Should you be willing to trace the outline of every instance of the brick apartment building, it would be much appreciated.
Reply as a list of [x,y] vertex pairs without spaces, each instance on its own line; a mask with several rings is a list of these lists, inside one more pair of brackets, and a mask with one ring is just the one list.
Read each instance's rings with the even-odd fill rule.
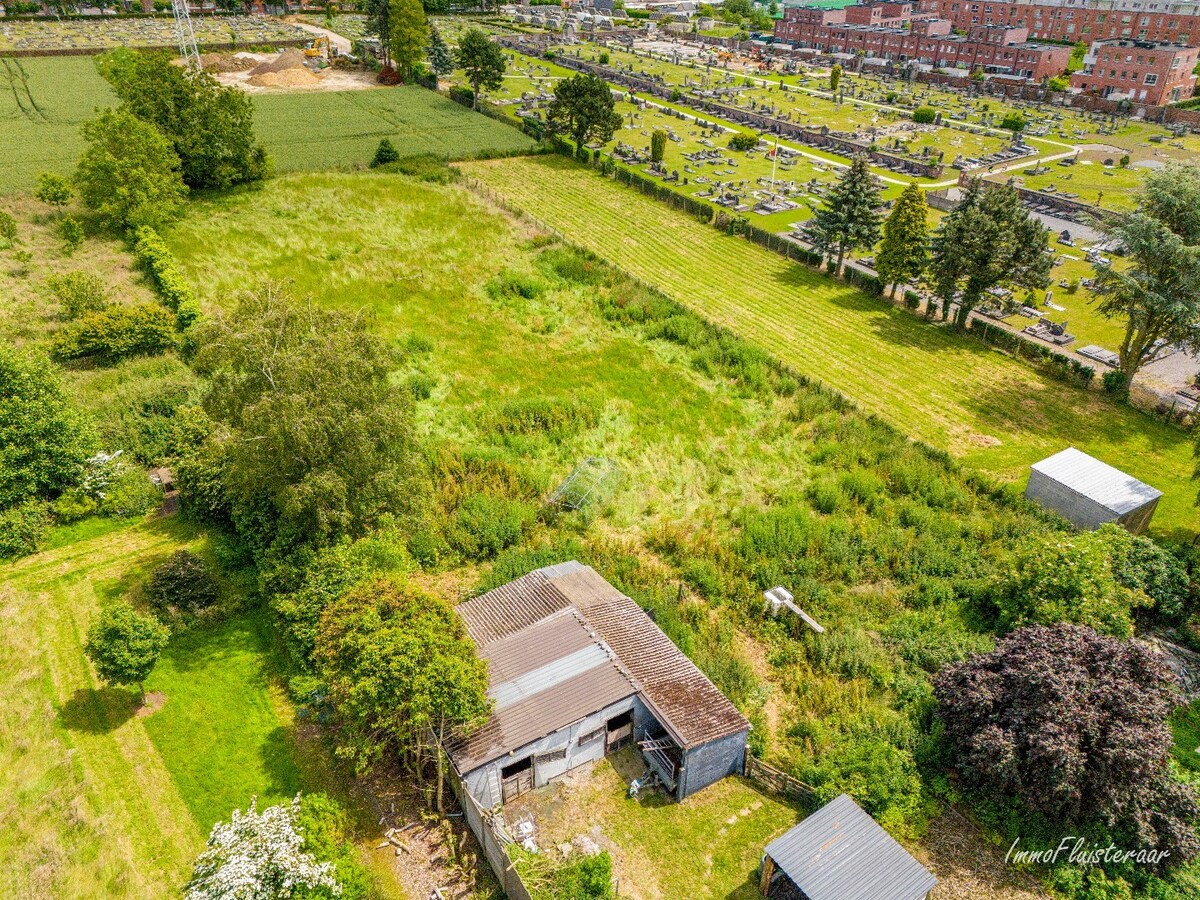
[[1084,68],[1070,77],[1072,87],[1110,99],[1127,99],[1152,105],[1162,105],[1193,96],[1198,78],[1193,73],[1199,51],[1195,48],[1145,41],[1116,40],[1095,42],[1084,60]]
[[987,2],[983,0],[918,0],[918,10],[951,21],[955,30],[964,31],[973,25],[1002,25],[1027,28],[1032,39],[1092,43],[1101,40],[1132,40],[1166,42],[1188,45],[1200,44],[1200,2],[1165,2],[1161,0],[1013,0],[1009,2]]
[[[980,69],[989,74],[1010,74],[1036,81],[1063,74],[1070,59],[1070,47],[1029,42],[1027,29],[977,25],[966,29],[967,34],[953,34],[950,21],[918,15],[906,20],[911,12],[895,9],[904,5],[887,3],[873,6],[863,4],[838,10],[807,7],[789,8],[775,26],[775,40],[828,53],[855,53],[902,62],[912,61],[938,68]],[[869,15],[872,20],[907,23],[907,28],[897,25],[862,24]],[[866,11],[878,7],[878,15]]]

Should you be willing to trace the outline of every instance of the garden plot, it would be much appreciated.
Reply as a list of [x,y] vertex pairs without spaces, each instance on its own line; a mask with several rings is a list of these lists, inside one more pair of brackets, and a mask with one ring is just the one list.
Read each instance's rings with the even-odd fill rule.
[[[0,20],[0,52],[25,50],[52,51],[102,50],[117,47],[177,47],[173,17],[168,15],[151,18],[113,18],[78,20]],[[294,24],[263,16],[196,16],[192,21],[197,41],[202,45],[211,44],[264,45],[311,38],[310,34]]]

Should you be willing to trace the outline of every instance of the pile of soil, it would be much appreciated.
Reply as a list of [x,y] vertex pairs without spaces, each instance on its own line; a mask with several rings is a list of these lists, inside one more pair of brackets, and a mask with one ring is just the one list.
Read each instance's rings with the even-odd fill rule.
[[260,87],[312,87],[320,84],[319,77],[304,67],[300,67],[274,72],[269,72],[257,75],[253,75],[247,80],[248,84]]
[[263,62],[252,69],[250,75],[257,76],[282,72],[289,69],[302,68],[305,62],[305,56],[300,50],[289,48],[279,53],[276,58]]
[[201,66],[205,72],[227,72],[246,71],[254,68],[258,62],[254,57],[240,54],[236,55],[209,53],[200,55]]

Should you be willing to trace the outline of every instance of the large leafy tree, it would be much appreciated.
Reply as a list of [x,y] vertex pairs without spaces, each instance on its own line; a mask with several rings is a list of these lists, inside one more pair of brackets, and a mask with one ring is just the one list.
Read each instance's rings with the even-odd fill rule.
[[1128,384],[1140,367],[1153,358],[1163,344],[1179,344],[1192,351],[1200,348],[1200,173],[1195,165],[1178,165],[1147,175],[1136,213],[1110,219],[1105,234],[1124,248],[1122,260],[1095,263],[1094,293],[1096,308],[1104,317],[1125,322],[1125,329],[1118,351],[1120,359],[1119,369]]
[[891,284],[891,296],[895,296],[898,285],[907,282],[912,283],[920,279],[929,263],[929,234],[927,220],[928,209],[924,191],[914,182],[905,188],[883,225],[882,231],[883,237],[876,258],[876,268],[883,284]]
[[477,28],[468,28],[461,34],[455,57],[458,66],[464,69],[468,82],[472,85],[473,97],[473,108],[477,106],[480,89],[496,90],[501,86],[506,67],[506,60],[501,48],[489,39],[483,31]]
[[845,255],[850,252],[871,247],[879,240],[881,218],[879,212],[881,187],[877,178],[870,172],[867,158],[863,153],[854,157],[851,164],[831,190],[814,216],[813,225],[813,245],[827,256],[833,256],[835,260],[835,273],[840,274]]
[[965,190],[962,202],[943,221],[934,235],[930,275],[945,318],[957,294],[958,308],[955,323],[960,329],[966,326],[971,312],[990,288],[1006,284],[1033,290],[1047,286],[1052,261],[1045,226],[1024,208],[1017,192],[1010,184],[985,187],[981,179],[972,179]]
[[166,137],[154,126],[142,121],[125,109],[108,109],[81,127],[86,146],[75,173],[75,182],[84,205],[95,211],[106,227],[118,230],[131,230],[143,226],[157,227],[176,218],[188,191],[180,173],[180,161]]
[[104,609],[89,630],[84,649],[102,681],[111,684],[136,685],[144,695],[143,684],[155,665],[169,638],[169,629],[151,617],[140,614],[122,600]]
[[389,45],[391,61],[397,71],[405,81],[411,81],[416,64],[422,59],[429,40],[429,28],[421,0],[389,0]]
[[433,761],[437,771],[436,795],[439,812],[443,804],[444,756],[438,746],[454,732],[480,726],[491,713],[486,663],[480,660],[460,618],[449,603],[414,591],[395,580],[378,580],[358,586],[325,610],[317,637],[314,658],[329,687],[329,696],[348,725],[340,752],[361,768],[369,765],[390,747],[395,747],[420,781],[429,762]]
[[547,127],[551,134],[568,134],[579,149],[589,142],[605,143],[611,139],[614,132],[621,124],[621,117],[615,110],[615,104],[611,89],[605,81],[592,74],[578,74],[560,81],[556,87],[554,98],[547,112]]
[[1200,817],[1200,805],[1192,788],[1173,779],[1169,765],[1173,737],[1165,719],[1176,704],[1171,672],[1152,650],[1140,644],[1102,636],[1082,625],[1030,626],[1011,633],[996,649],[945,669],[935,677],[934,687],[955,765],[968,786],[992,798],[1011,798],[1060,825],[1102,826],[1135,845],[1170,851],[1166,865],[1186,864],[1200,849],[1195,827]]
[[298,826],[298,820],[303,813],[302,801],[298,796],[289,804],[270,807],[259,812],[253,799],[247,811],[235,810],[230,821],[214,824],[205,848],[196,861],[191,878],[184,888],[184,900],[275,900],[286,897],[337,897],[343,892],[330,862],[319,862],[305,848],[306,841]]
[[101,70],[122,102],[122,108],[156,128],[166,137],[180,160],[183,180],[189,187],[223,189],[235,184],[255,181],[264,177],[267,167],[265,150],[256,142],[253,126],[253,107],[249,96],[235,88],[223,86],[209,74],[174,65],[169,54],[116,50],[101,58]]
[[244,296],[230,313],[209,318],[197,336],[196,369],[211,382],[204,408],[215,425],[204,446],[180,471],[185,507],[193,500],[210,516],[227,513],[240,532],[259,553],[272,549],[285,555],[298,547],[326,545],[344,536],[361,536],[386,516],[402,515],[415,507],[419,467],[411,431],[411,404],[390,379],[393,355],[358,316],[321,310],[310,301],[297,301],[271,286]]
[[85,461],[96,450],[96,437],[88,420],[71,405],[54,368],[46,358],[0,343],[0,511],[34,499],[50,499],[78,482],[83,475]]

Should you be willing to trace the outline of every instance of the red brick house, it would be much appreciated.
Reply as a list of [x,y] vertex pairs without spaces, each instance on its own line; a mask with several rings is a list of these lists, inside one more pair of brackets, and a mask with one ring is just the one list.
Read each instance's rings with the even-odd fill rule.
[[1127,99],[1152,105],[1163,105],[1191,97],[1198,79],[1193,73],[1199,52],[1196,48],[1156,42],[1116,40],[1095,42],[1084,60],[1084,68],[1071,76],[1071,87],[1109,99]]

